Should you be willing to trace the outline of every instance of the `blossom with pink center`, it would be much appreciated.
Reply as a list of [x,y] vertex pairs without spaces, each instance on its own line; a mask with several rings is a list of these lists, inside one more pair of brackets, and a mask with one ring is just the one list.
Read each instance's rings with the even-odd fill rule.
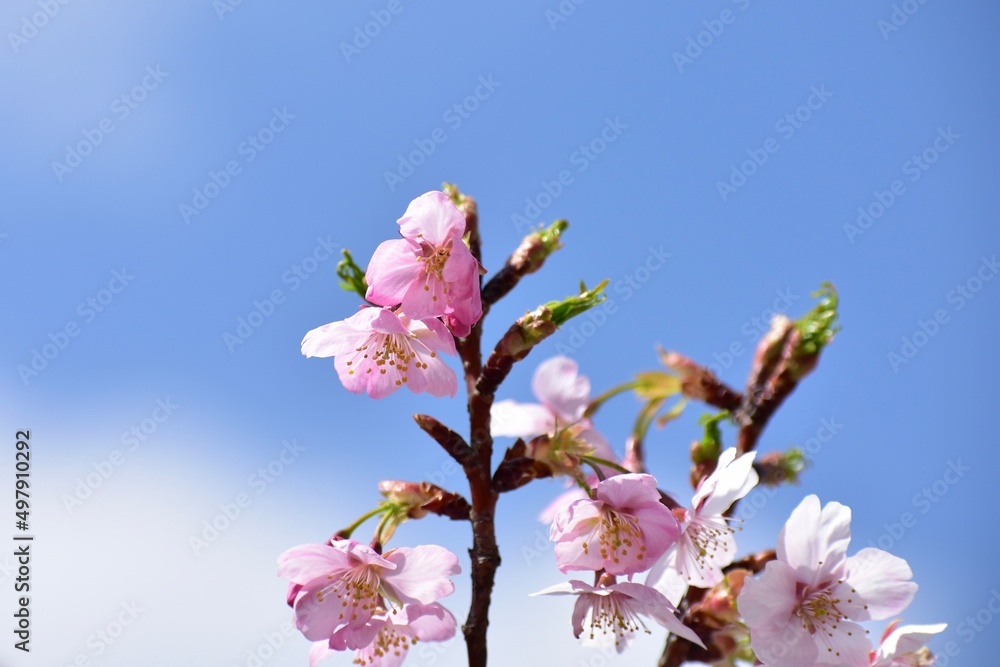
[[457,623],[453,615],[438,603],[428,605],[409,605],[394,614],[381,609],[362,628],[355,630],[344,628],[336,633],[330,640],[315,643],[309,653],[309,665],[313,667],[336,652],[359,646],[355,652],[353,664],[376,667],[397,667],[403,663],[410,648],[418,642],[437,642],[449,640],[455,635]]
[[661,503],[656,481],[651,475],[630,473],[615,476],[600,482],[596,489],[596,498],[578,500],[558,510],[550,530],[550,540],[557,542],[554,549],[558,568],[563,572],[574,570],[604,570],[610,575],[631,574],[647,570],[678,539],[680,527],[672,512]]
[[736,448],[729,448],[720,455],[716,470],[701,482],[693,497],[690,509],[677,511],[683,515],[681,537],[656,563],[646,578],[646,584],[654,587],[676,603],[682,597],[688,585],[709,589],[724,580],[723,568],[733,562],[736,552],[736,543],[725,513],[735,501],[742,498],[758,483],[759,479],[752,466],[756,452],[751,452],[736,458]]
[[898,621],[894,621],[886,628],[879,648],[871,653],[871,667],[926,667],[934,665],[935,659],[925,644],[935,635],[942,632],[947,628],[947,624],[919,625],[909,625],[898,627]]
[[[511,400],[496,401],[491,410],[491,427],[494,435],[526,438],[542,435],[552,436],[545,451],[531,452],[532,456],[577,457],[581,455],[591,455],[604,460],[615,461],[616,457],[609,443],[584,416],[590,397],[591,386],[588,377],[579,374],[578,364],[568,357],[556,356],[540,364],[535,371],[532,382],[532,391],[541,403],[521,403]],[[553,452],[552,445],[557,445],[559,451]],[[607,474],[615,474],[608,469]]]
[[736,604],[750,631],[751,646],[759,660],[770,667],[799,667],[806,665],[870,667],[869,654],[872,647],[865,630],[857,622],[885,619],[902,611],[912,599],[918,586],[911,582],[912,572],[905,561],[879,549],[867,548],[848,558],[846,553],[850,538],[851,510],[834,501],[821,508],[818,497],[810,494],[794,510],[780,533],[776,551],[777,559],[768,563],[760,576],[747,579]]
[[435,396],[455,396],[458,384],[455,372],[444,362],[439,353],[456,355],[454,339],[441,322],[435,319],[415,320],[386,308],[364,308],[347,319],[331,323],[309,331],[302,342],[302,353],[307,357],[334,357],[334,365],[345,388],[354,393],[366,393],[373,398],[382,398],[405,386],[416,393],[427,392]]
[[366,279],[369,286],[365,297],[371,302],[386,306],[401,304],[403,313],[411,318],[421,320],[444,316],[456,337],[468,336],[472,326],[482,317],[479,263],[462,240],[466,229],[466,217],[443,192],[433,191],[424,194],[412,201],[398,223],[403,238],[384,242],[378,246],[367,268]]
[[604,648],[614,647],[620,654],[626,649],[638,632],[651,633],[644,619],[648,617],[669,631],[700,646],[705,647],[695,632],[683,624],[676,615],[677,609],[664,596],[654,589],[641,584],[628,582],[614,583],[614,578],[605,575],[597,588],[575,579],[549,588],[532,595],[577,595],[572,622],[575,637],[580,638],[583,645]]
[[380,608],[394,610],[405,605],[430,604],[455,591],[449,576],[459,573],[457,557],[446,549],[433,545],[392,549],[382,555],[354,540],[336,540],[330,545],[309,544],[291,548],[278,558],[278,575],[290,581],[289,597],[295,612],[297,626],[306,638],[315,641],[329,641],[336,631],[346,627],[355,630],[362,628]]

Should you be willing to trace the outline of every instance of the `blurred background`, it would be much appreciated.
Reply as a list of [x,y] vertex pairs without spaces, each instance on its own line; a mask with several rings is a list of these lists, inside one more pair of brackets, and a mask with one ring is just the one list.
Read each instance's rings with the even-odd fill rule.
[[[4,129],[0,268],[6,325],[1,328],[2,488],[13,489],[15,430],[32,430],[32,653],[16,652],[4,626],[0,666],[304,666],[309,643],[292,631],[274,558],[291,545],[322,541],[374,505],[379,479],[427,479],[460,491],[465,480],[409,417],[423,411],[461,430],[465,402],[402,392],[377,402],[344,391],[329,360],[303,359],[298,346],[306,331],[354,312],[358,299],[338,287],[333,268],[343,247],[364,264],[413,198],[450,180],[479,200],[486,267],[495,272],[532,226],[567,217],[566,247],[492,310],[484,330],[489,345],[525,310],[608,277],[608,305],[566,326],[516,367],[497,397],[528,401],[534,366],[556,352],[572,355],[598,392],[657,365],[656,344],[682,351],[742,387],[757,339],[775,311],[801,316],[822,281],[833,281],[842,297],[842,331],[763,435],[761,451],[808,446],[811,465],[798,485],[760,496],[740,538],[744,550],[768,547],[805,493],[854,508],[852,552],[876,544],[908,560],[921,587],[904,621],[950,625],[931,647],[954,654],[938,664],[986,664],[1000,622],[992,473],[1000,462],[986,418],[997,402],[987,382],[997,367],[998,235],[996,202],[997,6],[982,2],[766,3],[753,0],[618,4],[582,0],[476,3],[373,0],[345,3],[185,0],[151,5],[114,1],[8,0],[0,13],[0,120]],[[627,657],[609,659],[578,647],[570,629],[571,598],[528,598],[529,593],[562,581],[537,514],[563,487],[549,480],[502,498],[497,525],[503,558],[490,633],[493,665],[651,665],[662,648],[663,631],[639,639]],[[693,406],[679,421],[649,437],[650,465],[664,487],[687,496],[687,453],[701,409]],[[468,525],[431,518],[400,528],[395,544],[443,543],[467,563]],[[620,450],[639,404],[625,396],[601,410],[597,425]],[[458,641],[415,650],[408,665],[463,665],[464,645]],[[13,546],[0,549],[0,615],[12,624]],[[0,541],[14,536],[13,492],[6,491]],[[447,606],[463,619],[469,590],[464,574]]]

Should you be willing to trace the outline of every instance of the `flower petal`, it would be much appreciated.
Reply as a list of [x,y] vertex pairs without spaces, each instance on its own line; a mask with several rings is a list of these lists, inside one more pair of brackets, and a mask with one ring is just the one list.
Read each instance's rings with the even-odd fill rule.
[[671,633],[679,636],[703,648],[706,648],[702,641],[695,632],[675,616],[677,609],[662,593],[648,586],[629,582],[621,582],[608,587],[616,592],[627,595],[636,601],[638,608],[658,622]]
[[494,436],[522,437],[529,437],[554,432],[554,420],[551,412],[540,404],[525,404],[510,400],[502,400],[494,403],[491,409],[491,428]]
[[403,239],[395,239],[383,242],[376,249],[368,265],[365,278],[368,284],[366,299],[370,302],[385,306],[393,306],[402,302],[404,296],[413,284],[423,276],[425,270],[419,261],[413,244]]
[[430,604],[454,592],[454,584],[449,577],[461,572],[457,557],[445,548],[435,545],[423,545],[413,548],[403,547],[387,551],[384,557],[397,566],[394,572],[384,572],[382,581],[388,592],[402,602],[409,604]]
[[912,600],[918,587],[911,580],[912,572],[906,561],[879,549],[867,548],[847,559],[846,572],[846,582],[837,588],[845,589],[840,595],[842,599],[849,598],[841,607],[851,619],[861,621],[886,619],[903,611]]
[[771,627],[783,628],[788,626],[798,602],[797,589],[798,582],[794,568],[779,560],[769,562],[762,573],[755,578],[748,577],[744,582],[744,587],[737,600],[738,609],[752,633],[758,628]]
[[405,213],[398,221],[403,238],[418,242],[425,241],[435,245],[440,245],[450,238],[460,243],[466,227],[466,216],[454,205],[445,193],[438,191],[430,191],[411,201]]
[[561,426],[565,426],[580,420],[588,403],[591,386],[587,377],[579,375],[577,362],[565,356],[557,356],[547,360],[538,366],[533,376],[532,385],[533,392],[540,402],[551,410],[559,420]]
[[831,502],[821,509],[817,495],[808,495],[793,512],[779,535],[777,546],[777,558],[787,563],[796,570],[799,581],[813,586],[842,578],[850,536],[851,509],[836,502]]
[[735,501],[742,498],[758,484],[759,477],[752,467],[756,452],[749,452],[734,459],[736,448],[729,448],[720,456],[718,466],[714,472],[701,484],[692,501],[692,508],[700,514],[711,515],[720,515],[726,512]]

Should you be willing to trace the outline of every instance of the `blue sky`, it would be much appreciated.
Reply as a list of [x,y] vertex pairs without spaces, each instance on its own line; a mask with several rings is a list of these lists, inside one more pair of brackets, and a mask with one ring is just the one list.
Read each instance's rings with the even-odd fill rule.
[[[335,285],[336,251],[349,247],[361,263],[388,237],[411,199],[450,180],[480,201],[486,268],[496,271],[530,225],[568,218],[567,246],[493,310],[484,328],[492,341],[523,311],[608,277],[614,313],[570,324],[516,368],[498,396],[528,401],[533,366],[558,350],[570,350],[598,391],[655,365],[658,343],[713,365],[730,384],[742,384],[761,325],[775,308],[799,316],[822,281],[833,281],[841,294],[843,332],[764,434],[762,451],[819,443],[800,485],[771,496],[740,534],[747,549],[771,545],[789,512],[807,492],[852,506],[856,549],[880,540],[910,562],[921,588],[905,620],[951,624],[937,649],[954,640],[953,664],[982,664],[993,647],[964,620],[987,608],[999,583],[992,561],[992,472],[998,461],[986,418],[996,404],[986,371],[996,368],[997,279],[995,84],[997,7],[974,2],[845,2],[834,6],[741,0],[700,3],[445,2],[267,3],[191,0],[155,5],[10,0],[0,13],[4,208],[0,221],[0,277],[6,310],[0,383],[4,434],[28,426],[33,434],[33,516],[37,538],[34,653],[14,656],[5,639],[0,664],[172,664],[198,650],[197,664],[244,665],[275,631],[282,640],[265,665],[303,665],[307,642],[279,632],[288,616],[273,559],[288,546],[322,539],[372,506],[381,478],[432,478],[459,489],[462,480],[408,416],[423,411],[459,428],[463,402],[400,393],[378,403],[343,391],[328,361],[303,359],[298,346],[305,331],[352,313],[357,300]],[[497,664],[542,664],[532,647],[543,643],[555,665],[587,657],[570,635],[568,601],[525,597],[561,579],[533,515],[562,487],[542,482],[501,500],[498,528],[504,560],[491,635]],[[685,494],[685,454],[700,410],[651,437],[651,464],[663,486]],[[429,520],[400,529],[398,543],[440,542],[465,558],[467,526]],[[188,540],[239,497],[250,502],[208,548],[195,554]],[[620,448],[637,406],[624,397],[601,412],[598,426]],[[97,638],[131,603],[143,609],[112,644]],[[462,665],[459,643],[412,664]],[[78,507],[64,501],[95,470],[102,482]],[[653,664],[658,635],[638,645],[634,664]],[[469,592],[463,576],[450,607],[463,618]],[[0,613],[14,609],[11,583],[4,569]],[[668,256],[661,269],[644,272],[648,258]],[[241,319],[259,322],[236,344]],[[914,519],[897,538],[894,525],[908,512]],[[12,446],[0,472],[13,475]]]

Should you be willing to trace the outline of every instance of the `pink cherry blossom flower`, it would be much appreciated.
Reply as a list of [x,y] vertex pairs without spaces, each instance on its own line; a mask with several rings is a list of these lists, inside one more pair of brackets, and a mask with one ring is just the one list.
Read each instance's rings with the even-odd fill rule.
[[768,563],[760,577],[747,579],[736,604],[750,631],[751,646],[759,660],[770,667],[800,667],[804,665],[827,665],[869,667],[870,642],[859,622],[885,619],[902,611],[914,597],[917,586],[911,582],[912,572],[905,561],[879,549],[867,548],[848,558],[846,553],[850,538],[850,509],[833,501],[821,509],[818,497],[810,494],[794,510],[779,535],[776,560]]
[[558,568],[564,573],[571,570],[604,570],[610,575],[631,574],[647,570],[677,539],[680,533],[680,527],[672,512],[661,503],[656,481],[651,475],[630,473],[608,478],[597,485],[595,500],[588,498],[575,501],[557,512],[550,530],[550,540],[556,542],[555,553]]
[[297,626],[306,638],[315,641],[329,641],[336,631],[346,627],[356,630],[364,626],[379,608],[392,610],[407,604],[430,604],[454,591],[454,585],[448,577],[460,571],[456,556],[444,548],[433,545],[392,549],[382,555],[354,540],[338,540],[329,545],[310,544],[291,548],[278,558],[279,575],[292,583],[289,593],[298,585],[293,602]]
[[935,634],[942,632],[947,628],[947,624],[919,625],[909,625],[898,627],[898,620],[888,626],[883,635],[881,646],[871,654],[871,667],[927,667],[933,665],[936,660],[925,645]]
[[682,597],[688,585],[709,589],[724,580],[723,567],[733,562],[736,552],[735,538],[725,513],[735,501],[742,498],[760,481],[752,466],[755,452],[736,457],[736,448],[729,448],[720,455],[716,470],[702,481],[693,497],[690,509],[676,512],[683,515],[681,537],[656,563],[646,578],[646,584],[654,587],[674,602]]
[[574,636],[581,639],[582,645],[603,648],[615,647],[619,654],[626,649],[638,632],[651,633],[644,619],[648,617],[669,631],[700,646],[705,647],[695,632],[686,626],[675,616],[677,609],[661,594],[654,589],[641,584],[628,582],[614,583],[614,577],[602,575],[600,585],[596,587],[577,580],[551,587],[532,595],[578,595],[572,618]]
[[[572,359],[557,355],[540,364],[535,371],[532,382],[532,391],[540,403],[521,403],[511,400],[496,401],[491,409],[491,427],[494,435],[527,438],[547,434],[552,438],[547,445],[557,444],[560,451],[553,453],[551,445],[530,455],[539,457],[591,455],[604,460],[616,461],[615,453],[607,441],[584,416],[590,397],[591,386],[588,377],[579,374],[578,364]],[[616,474],[611,470],[605,470],[606,474]]]
[[366,298],[373,303],[386,306],[401,304],[403,313],[411,318],[420,320],[444,316],[456,337],[468,336],[472,326],[483,316],[479,282],[479,264],[462,239],[466,229],[466,218],[442,191],[427,192],[411,202],[403,216],[398,221],[403,238],[383,242],[376,250],[367,268],[366,277],[368,287]]
[[441,322],[435,319],[415,320],[386,308],[364,308],[347,319],[322,326],[307,333],[302,342],[302,353],[307,357],[335,357],[334,365],[345,388],[354,393],[366,393],[373,398],[383,398],[405,385],[414,393],[427,392],[435,396],[455,396],[458,384],[456,374],[442,359],[438,353],[456,355],[454,339]]
[[313,667],[338,651],[346,650],[353,646],[361,646],[355,652],[353,664],[376,667],[397,667],[403,663],[410,648],[418,642],[436,642],[445,641],[455,636],[457,623],[453,615],[438,603],[428,605],[408,605],[396,613],[381,610],[370,619],[366,625],[357,630],[341,629],[328,641],[315,643],[309,653],[309,665]]

